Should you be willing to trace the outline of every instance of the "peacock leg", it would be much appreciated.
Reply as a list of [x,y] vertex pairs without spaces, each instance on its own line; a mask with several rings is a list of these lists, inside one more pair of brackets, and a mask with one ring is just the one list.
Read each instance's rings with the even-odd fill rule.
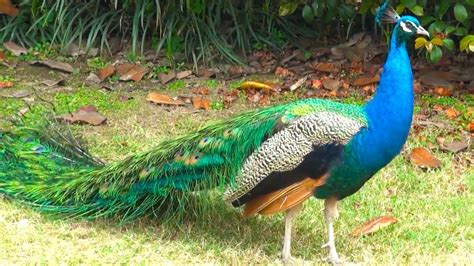
[[324,211],[326,226],[327,226],[328,240],[321,248],[329,248],[329,262],[333,264],[340,264],[341,262],[336,250],[333,223],[339,215],[337,208],[337,204],[338,200],[335,198],[330,198],[325,200],[325,207]]
[[291,234],[293,219],[300,211],[302,207],[302,204],[299,204],[294,207],[288,210],[287,210],[285,218],[285,232],[283,246],[282,255],[282,259],[284,262],[288,262],[291,258]]

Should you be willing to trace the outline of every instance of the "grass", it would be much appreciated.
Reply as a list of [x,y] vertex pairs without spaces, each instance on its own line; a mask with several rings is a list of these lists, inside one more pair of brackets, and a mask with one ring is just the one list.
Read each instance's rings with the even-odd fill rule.
[[[213,195],[215,204],[209,213],[190,219],[179,225],[161,224],[154,220],[145,218],[123,226],[112,220],[93,221],[52,219],[27,208],[0,198],[0,264],[164,264],[169,263],[256,264],[279,264],[278,256],[281,246],[284,224],[282,215],[244,219],[240,217],[239,211],[228,206],[220,200],[219,195]],[[434,150],[435,155],[443,162],[439,170],[424,170],[416,168],[406,161],[407,153],[411,148],[421,146],[426,147],[437,136],[448,134],[445,129],[429,127],[412,135],[403,152],[387,167],[382,170],[357,193],[342,202],[340,207],[341,215],[336,224],[336,239],[339,252],[346,260],[364,264],[386,265],[391,264],[449,264],[468,265],[474,260],[474,206],[474,171],[466,159],[473,151],[455,155]],[[121,92],[106,92],[92,88],[77,86],[81,88],[72,91],[46,94],[45,98],[56,103],[60,111],[74,110],[83,105],[94,104],[108,119],[108,124],[99,127],[85,126],[74,126],[74,130],[83,135],[93,153],[109,161],[121,159],[128,154],[149,149],[164,139],[190,131],[209,120],[224,118],[241,109],[240,105],[227,110],[212,110],[208,112],[198,112],[180,107],[170,110],[145,103],[146,90],[129,93],[135,99],[125,102],[118,100]],[[295,226],[292,250],[293,256],[322,265],[327,252],[319,247],[326,239],[322,213],[322,201],[312,199],[307,203]],[[366,237],[349,237],[350,232],[365,222],[380,215],[391,215],[398,219],[398,223]],[[0,99],[0,116],[9,116],[23,106],[19,99]],[[422,98],[418,103],[419,108],[432,101],[439,104],[438,100]],[[347,102],[360,102],[354,97]],[[32,115],[43,110],[32,110]]]

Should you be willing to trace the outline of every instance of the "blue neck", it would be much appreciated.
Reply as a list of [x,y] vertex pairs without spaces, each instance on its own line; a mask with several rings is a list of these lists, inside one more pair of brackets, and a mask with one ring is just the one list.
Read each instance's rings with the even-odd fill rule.
[[398,38],[398,28],[396,26],[391,38],[389,54],[386,61],[378,88],[372,100],[367,103],[364,107],[368,117],[369,123],[369,128],[365,138],[368,145],[364,153],[369,158],[365,158],[366,162],[373,170],[377,170],[385,165],[389,162],[399,153],[407,138],[412,119],[414,105],[413,84],[413,76],[408,53],[406,47],[406,40]]

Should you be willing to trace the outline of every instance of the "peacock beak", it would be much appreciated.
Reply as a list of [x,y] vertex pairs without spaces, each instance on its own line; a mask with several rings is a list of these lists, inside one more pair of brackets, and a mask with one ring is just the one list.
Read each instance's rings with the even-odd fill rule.
[[430,37],[430,35],[428,31],[421,26],[420,25],[417,29],[416,33],[420,35],[424,35],[428,37]]

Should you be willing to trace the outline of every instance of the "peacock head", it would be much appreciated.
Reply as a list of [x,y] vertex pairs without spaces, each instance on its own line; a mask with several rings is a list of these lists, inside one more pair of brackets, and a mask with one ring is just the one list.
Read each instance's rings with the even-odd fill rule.
[[425,35],[429,37],[429,32],[422,27],[418,19],[412,16],[404,16],[400,17],[396,11],[389,5],[389,1],[385,1],[377,10],[376,15],[376,21],[378,24],[387,23],[395,24],[394,33],[398,40],[402,40],[404,41],[414,36],[419,35]]

